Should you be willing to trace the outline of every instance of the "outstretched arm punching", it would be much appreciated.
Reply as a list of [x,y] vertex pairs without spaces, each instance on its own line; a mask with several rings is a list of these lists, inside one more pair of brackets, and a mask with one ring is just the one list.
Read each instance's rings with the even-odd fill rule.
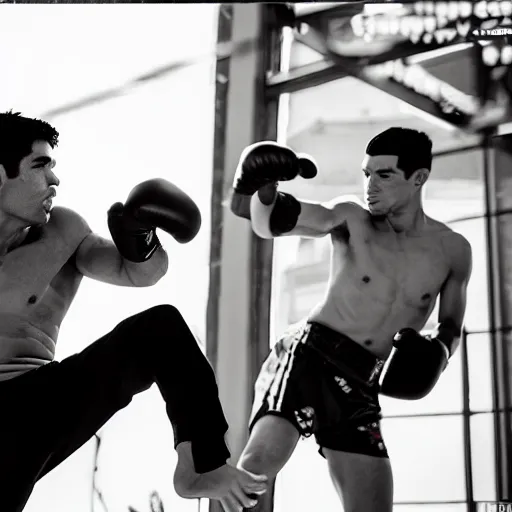
[[312,238],[322,237],[328,235],[336,228],[345,224],[350,213],[355,209],[360,209],[360,206],[341,197],[337,198],[330,202],[322,203],[299,200],[288,194],[276,191],[275,197],[267,204],[261,191],[251,197],[251,222],[254,233],[263,238],[272,238],[278,236],[298,236]]
[[290,181],[300,175],[305,178],[313,178],[317,172],[316,165],[309,156],[297,154],[290,149],[271,142],[263,142],[248,147],[242,154],[235,178],[231,209],[237,216],[250,219],[254,233],[263,238],[272,238],[278,236],[322,237],[330,233],[335,228],[346,222],[347,215],[355,209],[362,209],[359,205],[340,197],[328,203],[320,203],[298,200],[290,194],[278,191],[278,181]]

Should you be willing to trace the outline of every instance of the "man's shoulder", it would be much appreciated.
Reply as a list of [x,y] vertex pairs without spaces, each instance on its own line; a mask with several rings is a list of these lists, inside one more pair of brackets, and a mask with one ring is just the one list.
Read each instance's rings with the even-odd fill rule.
[[79,239],[81,240],[91,232],[91,229],[85,219],[77,212],[69,208],[61,206],[55,206],[52,210],[48,224],[49,229],[50,228],[56,229],[60,234],[66,238],[75,239]]
[[448,259],[449,259],[453,266],[467,266],[471,264],[472,254],[472,248],[470,243],[465,236],[460,233],[455,231],[445,224],[437,221],[437,227],[436,231],[439,235],[443,248]]
[[439,235],[442,239],[444,244],[451,250],[458,251],[464,251],[471,250],[471,246],[468,240],[460,233],[454,230],[446,224],[439,221],[433,221],[433,231]]
[[342,195],[344,196],[339,196],[330,201],[324,204],[334,211],[342,215],[349,215],[353,216],[357,218],[366,218],[369,214],[364,205],[357,196],[347,195]]
[[451,234],[448,238],[447,248],[450,252],[451,257],[454,266],[463,267],[467,267],[471,265],[472,255],[472,248],[470,242],[461,234],[451,230]]

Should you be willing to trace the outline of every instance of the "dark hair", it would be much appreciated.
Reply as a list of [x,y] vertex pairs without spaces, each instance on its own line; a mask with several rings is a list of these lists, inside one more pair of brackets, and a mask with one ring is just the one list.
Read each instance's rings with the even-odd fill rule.
[[57,147],[59,134],[50,124],[42,120],[23,117],[19,112],[8,111],[4,113],[0,113],[0,163],[4,166],[8,178],[13,178],[19,175],[19,165],[21,160],[32,152],[33,143],[37,141],[45,141],[53,148]]
[[432,142],[426,133],[411,129],[398,127],[392,127],[382,132],[373,138],[367,145],[366,152],[369,156],[384,155],[398,155],[397,167],[404,171],[405,178],[409,179],[413,172],[421,168],[427,168],[430,172],[432,161]]

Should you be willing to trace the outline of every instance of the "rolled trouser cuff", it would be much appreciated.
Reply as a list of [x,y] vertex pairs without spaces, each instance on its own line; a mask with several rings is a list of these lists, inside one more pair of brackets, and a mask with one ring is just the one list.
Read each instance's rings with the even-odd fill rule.
[[175,447],[184,442],[190,442],[194,468],[197,473],[205,473],[216,469],[224,465],[231,455],[225,440],[225,434],[227,430],[227,424],[222,421],[222,428],[214,431],[205,429],[198,433],[196,429],[188,428],[183,428],[186,426],[173,424]]
[[206,473],[225,465],[230,456],[230,452],[225,441],[224,436],[216,436],[214,437],[208,436],[197,439],[191,441],[192,454],[195,471],[198,473]]

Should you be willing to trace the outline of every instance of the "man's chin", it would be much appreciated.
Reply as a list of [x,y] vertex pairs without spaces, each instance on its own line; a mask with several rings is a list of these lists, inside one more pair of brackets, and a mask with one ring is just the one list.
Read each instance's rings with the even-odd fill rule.
[[388,211],[382,208],[373,207],[369,206],[368,209],[369,212],[372,217],[384,217],[387,215]]
[[41,214],[43,215],[38,215],[38,219],[34,218],[34,222],[31,224],[36,225],[43,225],[49,222],[51,214],[51,209],[50,211],[44,210],[45,211]]

